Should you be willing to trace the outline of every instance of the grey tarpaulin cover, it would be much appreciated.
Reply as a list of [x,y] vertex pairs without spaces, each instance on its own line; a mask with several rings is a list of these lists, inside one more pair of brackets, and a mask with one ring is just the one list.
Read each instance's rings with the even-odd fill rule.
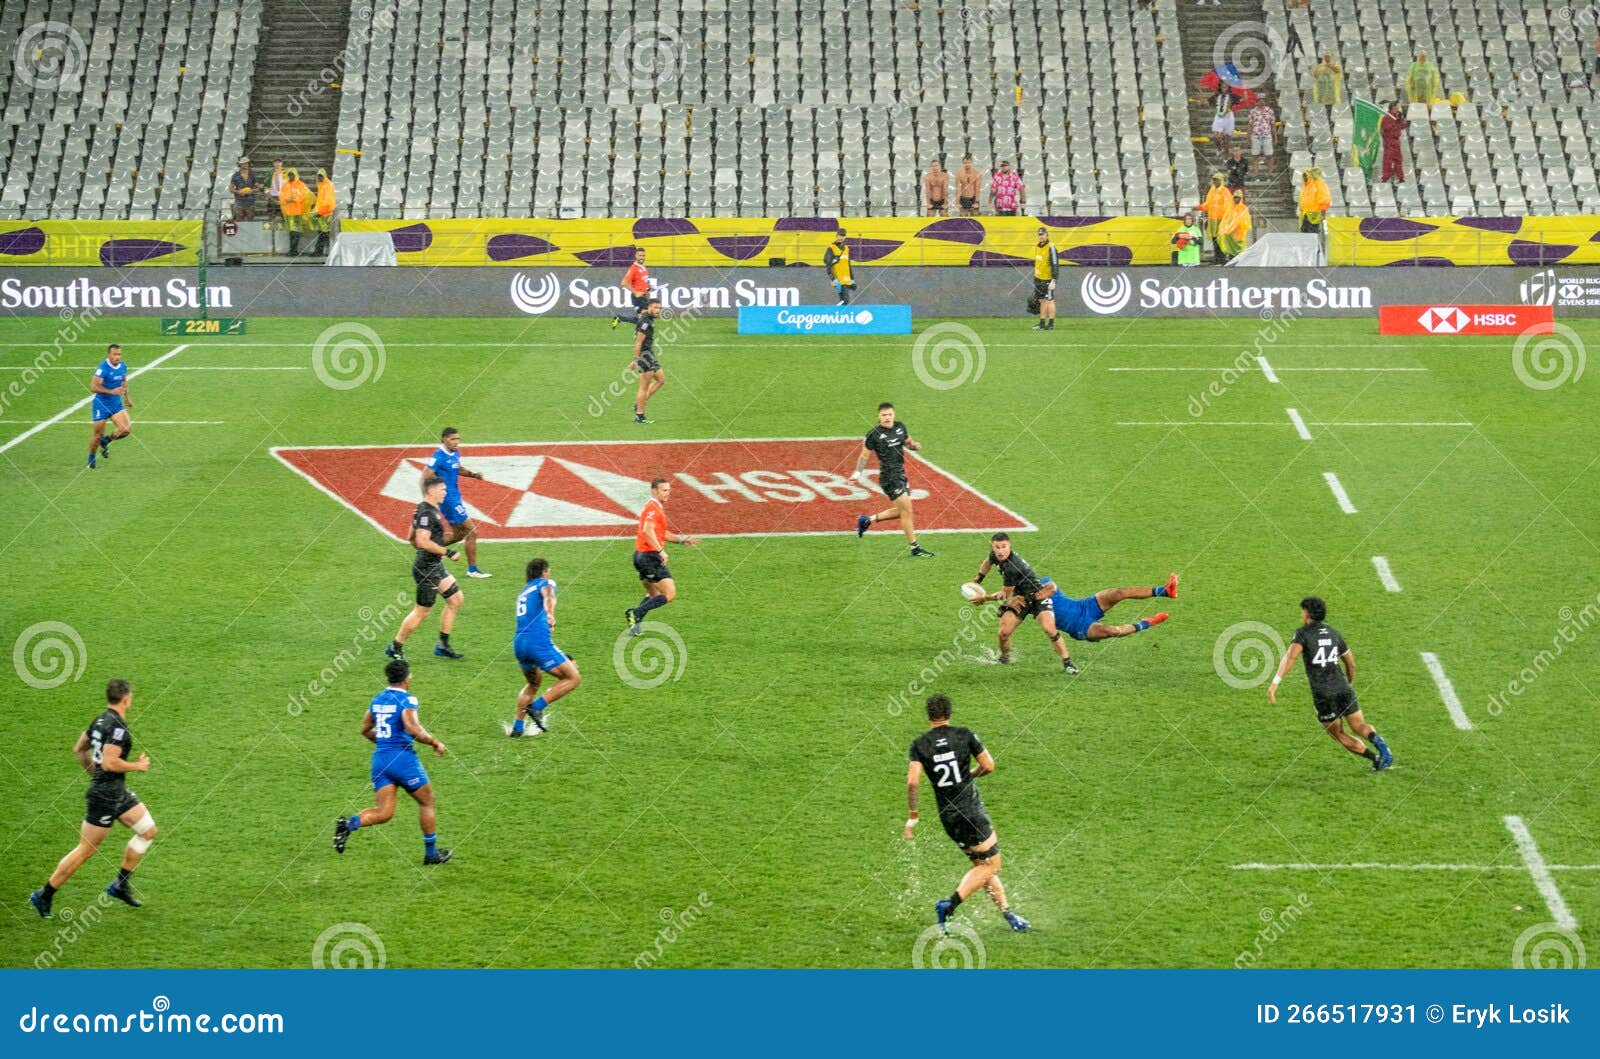
[[385,232],[341,232],[336,237],[325,264],[344,266],[394,266],[398,264],[390,233]]
[[1326,264],[1319,234],[1306,234],[1274,233],[1264,235],[1228,263],[1232,267],[1308,267]]

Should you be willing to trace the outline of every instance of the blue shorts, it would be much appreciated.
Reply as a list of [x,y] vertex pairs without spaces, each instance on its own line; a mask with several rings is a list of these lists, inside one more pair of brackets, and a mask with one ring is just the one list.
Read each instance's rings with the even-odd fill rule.
[[414,792],[429,783],[429,778],[414,750],[380,750],[373,752],[371,767],[372,786],[375,791],[389,785],[397,785],[409,793]]
[[453,498],[447,497],[440,507],[449,525],[456,526],[467,521],[470,517],[464,504],[459,497]]
[[1079,641],[1086,640],[1089,627],[1104,616],[1104,610],[1099,604],[1096,595],[1077,599],[1068,598],[1058,589],[1052,597],[1053,612],[1058,630]]
[[569,661],[569,657],[565,654],[549,640],[515,640],[513,646],[515,655],[521,670],[525,673],[537,670],[548,672],[552,671]]
[[92,400],[92,422],[102,422],[125,410],[122,396],[115,395],[95,394]]

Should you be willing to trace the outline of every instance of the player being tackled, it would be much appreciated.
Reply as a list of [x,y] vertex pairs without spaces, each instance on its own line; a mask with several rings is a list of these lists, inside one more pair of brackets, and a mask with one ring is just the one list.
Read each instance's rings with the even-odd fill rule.
[[[1278,686],[1298,656],[1304,654],[1305,667],[1318,720],[1328,734],[1351,753],[1371,761],[1374,772],[1385,770],[1393,766],[1393,756],[1384,740],[1364,718],[1352,686],[1356,673],[1353,657],[1340,632],[1325,623],[1327,606],[1321,598],[1313,596],[1300,601],[1302,624],[1295,634],[1269,686],[1268,700],[1275,705]],[[1361,740],[1371,741],[1372,748],[1368,748]]]

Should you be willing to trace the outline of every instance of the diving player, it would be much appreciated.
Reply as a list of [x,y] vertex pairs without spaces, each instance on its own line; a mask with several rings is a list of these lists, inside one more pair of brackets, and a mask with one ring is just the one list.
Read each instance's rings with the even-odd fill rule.
[[[127,437],[131,432],[131,420],[127,410],[133,407],[126,382],[128,371],[122,357],[120,345],[113,344],[108,347],[106,358],[91,377],[93,431],[87,459],[88,469],[95,469],[97,465],[97,453],[100,458],[108,458],[110,443]],[[115,429],[113,433],[107,433],[108,420]]]
[[449,638],[457,614],[464,599],[464,595],[454,577],[446,572],[442,560],[456,560],[459,554],[445,546],[444,520],[439,508],[446,494],[445,482],[436,476],[429,476],[423,483],[423,501],[417,505],[413,517],[411,542],[416,551],[411,574],[416,584],[416,605],[403,621],[393,641],[384,651],[391,660],[403,658],[403,644],[429,614],[437,598],[443,597],[446,609],[440,620],[439,642],[434,649],[435,656],[459,660],[464,656],[450,647]]
[[878,456],[880,469],[879,484],[892,506],[876,514],[857,516],[856,530],[859,538],[876,522],[899,521],[913,557],[933,557],[933,553],[920,547],[916,539],[912,496],[904,465],[904,450],[918,451],[922,447],[910,436],[906,427],[896,419],[893,405],[886,401],[878,406],[877,424],[865,437],[853,478],[859,484],[864,484],[866,465],[870,453]]
[[414,741],[431,746],[440,758],[446,754],[446,746],[423,727],[420,721],[417,697],[409,693],[410,667],[404,659],[393,659],[384,666],[388,686],[374,697],[363,717],[361,735],[375,744],[370,769],[376,804],[356,815],[336,818],[333,842],[336,853],[343,853],[350,836],[363,827],[386,823],[393,817],[397,799],[396,786],[403,787],[418,804],[425,849],[424,865],[441,865],[452,859],[450,850],[437,848],[435,802],[429,779],[414,749]]
[[[948,697],[937,693],[925,701],[930,730],[912,742],[907,777],[908,814],[902,837],[912,841],[917,820],[921,777],[926,772],[933,787],[941,823],[946,833],[968,857],[972,865],[950,897],[936,902],[936,915],[941,929],[959,905],[981,888],[987,891],[1013,931],[1028,931],[1029,922],[1010,910],[999,874],[1002,860],[996,834],[975,785],[975,778],[995,771],[995,761],[972,731],[949,724],[952,708]],[[977,769],[970,766],[976,757]]]
[[[524,719],[529,718],[538,732],[547,731],[542,715],[547,707],[576,688],[581,680],[577,665],[554,645],[552,637],[555,624],[556,583],[549,579],[549,563],[540,557],[528,561],[525,572],[526,584],[516,601],[516,631],[513,650],[526,684],[517,698],[514,722],[509,730],[510,737],[521,737],[524,733]],[[540,696],[538,689],[544,672],[558,678],[548,692]]]
[[[1275,704],[1278,686],[1298,655],[1304,654],[1305,668],[1319,722],[1327,733],[1351,753],[1371,761],[1374,771],[1386,770],[1394,764],[1392,754],[1384,740],[1364,718],[1352,687],[1355,676],[1353,656],[1340,633],[1325,623],[1326,603],[1314,595],[1301,600],[1302,625],[1296,632],[1269,686],[1268,701]],[[1371,741],[1373,750],[1364,745],[1362,739]]]
[[477,529],[464,504],[458,485],[458,474],[480,480],[484,479],[482,474],[462,467],[459,451],[460,445],[459,432],[453,427],[446,427],[441,434],[440,444],[424,473],[424,479],[431,473],[444,481],[447,490],[440,509],[450,527],[449,534],[444,543],[450,545],[463,541],[468,565],[467,576],[475,578],[493,577],[476,566],[478,541]]

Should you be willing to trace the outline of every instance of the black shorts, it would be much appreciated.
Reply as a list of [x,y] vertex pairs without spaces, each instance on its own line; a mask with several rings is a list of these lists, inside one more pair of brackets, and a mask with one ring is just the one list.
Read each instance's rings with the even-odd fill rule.
[[631,295],[636,314],[642,314],[652,296],[648,293],[644,294],[633,294]]
[[1034,297],[1041,300],[1054,300],[1054,294],[1055,280],[1040,280],[1035,277],[1034,284]]
[[994,828],[983,807],[979,805],[975,810],[952,809],[948,811],[940,810],[939,819],[946,833],[963,851],[987,841],[994,833]]
[[1345,717],[1359,710],[1359,705],[1353,689],[1346,688],[1341,692],[1326,696],[1312,695],[1319,723],[1328,724]]
[[660,370],[660,365],[653,351],[646,350],[640,353],[634,363],[635,370],[642,374]]
[[1010,217],[1018,215],[1018,211],[1014,209],[1009,210],[996,210],[996,216],[1006,216]]
[[415,599],[418,606],[431,607],[435,604],[438,595],[440,583],[449,576],[441,560],[427,552],[430,562],[414,561],[412,575],[417,586]]
[[909,493],[910,489],[907,479],[903,477],[895,477],[881,478],[880,483],[883,491],[889,500],[896,500],[901,496]]
[[928,204],[928,209],[936,211],[943,212],[946,205],[946,200],[930,200]]
[[978,207],[978,199],[976,196],[970,197],[961,196],[959,202],[961,209],[969,209],[976,210]]
[[673,577],[664,560],[661,552],[652,552],[636,551],[633,556],[633,564],[641,580],[651,583],[656,583]]
[[125,813],[141,804],[137,796],[123,786],[103,787],[92,785],[87,789],[85,822],[96,827],[110,827]]

